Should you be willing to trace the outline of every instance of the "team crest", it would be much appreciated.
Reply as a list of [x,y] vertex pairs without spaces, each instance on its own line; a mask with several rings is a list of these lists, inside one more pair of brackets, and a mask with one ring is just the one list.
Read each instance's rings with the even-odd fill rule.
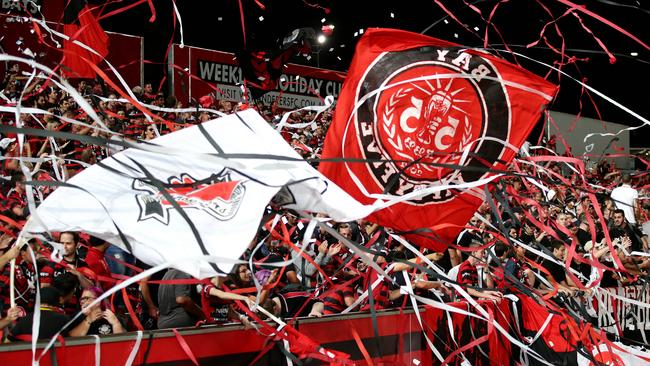
[[[220,221],[226,221],[232,219],[238,211],[244,197],[246,189],[242,180],[232,180],[229,173],[222,172],[199,181],[188,174],[184,173],[177,177],[169,177],[166,191],[182,209],[197,209],[202,210]],[[139,221],[154,219],[166,225],[170,222],[170,211],[175,208],[168,199],[156,186],[134,178],[133,189],[143,192],[135,197],[140,209]]]
[[[373,91],[381,91],[365,100],[357,110],[355,122],[358,130],[358,144],[365,158],[381,162],[371,163],[367,166],[379,190],[400,196],[427,186],[454,184],[476,180],[486,176],[486,168],[501,157],[504,147],[499,141],[507,141],[511,115],[506,88],[499,80],[499,73],[491,63],[481,56],[461,48],[440,48],[431,46],[399,52],[391,52],[380,55],[368,68],[359,84],[356,97],[357,102]],[[409,202],[417,205],[448,201],[455,196],[450,189]],[[470,153],[468,159],[461,158],[467,149]]]

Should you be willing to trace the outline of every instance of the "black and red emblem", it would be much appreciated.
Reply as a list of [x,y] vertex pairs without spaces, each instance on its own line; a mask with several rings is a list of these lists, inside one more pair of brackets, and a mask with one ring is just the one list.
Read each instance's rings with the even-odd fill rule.
[[[235,216],[242,202],[246,190],[243,180],[232,180],[230,174],[223,172],[202,180],[197,180],[188,174],[184,173],[179,176],[170,177],[166,186],[166,191],[182,209],[197,209],[202,210],[220,221],[230,220]],[[170,216],[169,212],[174,209],[173,205],[156,186],[138,179],[133,180],[133,189],[143,192],[135,197],[140,208],[139,221],[150,219],[155,219],[166,225],[169,223]]]
[[[370,64],[359,84],[356,95],[357,104],[365,99],[357,110],[355,122],[358,130],[358,143],[365,158],[385,161],[366,165],[372,177],[381,190],[391,194],[403,195],[426,186],[456,184],[472,181],[485,177],[487,167],[500,159],[504,150],[503,141],[508,141],[511,118],[510,104],[505,85],[501,83],[498,71],[487,59],[461,48],[446,48],[430,46],[399,52],[385,52]],[[452,190],[443,190],[408,203],[418,205],[449,201],[455,196]],[[461,159],[466,149],[471,153],[468,159]]]

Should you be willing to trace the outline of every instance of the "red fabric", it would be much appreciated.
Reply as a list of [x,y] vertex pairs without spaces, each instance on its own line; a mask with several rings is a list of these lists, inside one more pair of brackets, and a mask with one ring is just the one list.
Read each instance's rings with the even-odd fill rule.
[[[333,122],[324,144],[322,159],[378,159],[370,164],[331,162],[321,162],[319,170],[359,201],[368,204],[374,202],[355,183],[349,172],[356,176],[369,194],[389,193],[402,196],[423,186],[469,182],[488,176],[484,169],[505,169],[516,153],[497,142],[475,141],[485,136],[506,140],[517,148],[523,143],[540,117],[542,107],[551,101],[539,94],[552,98],[557,91],[557,87],[537,76],[494,56],[461,47],[452,43],[404,31],[385,29],[369,29],[360,40],[338,103]],[[403,232],[430,227],[436,237],[408,234],[406,238],[437,250],[443,250],[457,235],[483,200],[479,195],[446,190],[439,195],[431,195],[416,202],[400,203],[372,214],[368,219],[381,225]],[[474,156],[463,165],[476,168],[453,170],[460,162],[460,154],[468,145]],[[422,76],[431,77],[441,74],[441,79],[408,81]],[[511,85],[498,83],[494,79],[508,81]],[[462,179],[451,179],[457,171]],[[523,85],[529,91],[512,85]],[[474,74],[478,79],[466,78]]]
[[[89,247],[85,260],[88,266],[95,274],[98,278],[102,276],[111,278],[111,273],[108,265],[105,259],[103,252],[93,247]],[[106,287],[102,285],[103,288]]]
[[289,343],[291,352],[296,355],[301,359],[312,358],[323,361],[330,362],[330,365],[335,364],[347,363],[350,355],[342,352],[330,349],[325,349],[312,339],[288,325],[284,329],[286,332],[286,338]]
[[187,343],[177,330],[174,328],[172,330],[176,337],[179,344],[181,348],[188,357],[192,362],[194,365],[198,366],[199,364],[196,358],[191,349]]
[[[496,328],[493,324],[497,323],[506,330],[511,329],[512,325],[516,323],[510,307],[511,303],[508,299],[498,303],[487,301],[478,301],[479,305],[488,312],[489,318],[485,320],[453,312],[446,312],[442,310],[427,306],[422,318],[425,323],[424,331],[432,339],[450,348],[438,348],[447,359],[443,364],[458,365],[465,359],[472,365],[510,365],[513,358],[512,345]],[[460,302],[454,302],[447,305],[472,313],[478,313],[471,304]],[[453,329],[453,340],[452,334],[449,330],[449,318]]]
[[[549,323],[542,333],[540,337],[550,349],[557,353],[562,353],[575,352],[576,348],[576,341],[571,334],[570,328],[573,324],[567,323],[568,319],[563,318],[560,314],[553,314]],[[527,296],[519,296],[520,301],[522,301],[521,309],[522,327],[527,330],[537,332],[541,329],[550,312],[546,307],[539,304],[534,300]]]
[[204,313],[208,323],[223,323],[228,322],[228,315],[230,306],[234,303],[233,301],[223,300],[210,294],[210,290],[216,287],[208,280],[203,280],[203,288],[200,295],[201,297],[201,308]]
[[[390,288],[386,280],[382,280],[373,288],[372,292],[374,307],[378,310],[388,308],[390,307],[390,301],[389,296]],[[365,275],[363,289],[366,292],[379,278],[379,274],[374,268],[368,268]],[[363,311],[370,310],[370,300],[367,297],[359,310]],[[384,263],[379,266],[385,270],[388,264]]]
[[[101,27],[96,17],[92,14],[87,5],[78,14],[78,24],[64,24],[64,33],[70,37],[70,41],[64,41],[63,47],[65,52],[63,62],[63,73],[65,77],[88,78],[95,78],[95,71],[87,64],[90,62],[97,65],[108,53],[108,43],[109,39],[107,35]],[[74,39],[95,50],[100,56],[96,55],[73,43]]]

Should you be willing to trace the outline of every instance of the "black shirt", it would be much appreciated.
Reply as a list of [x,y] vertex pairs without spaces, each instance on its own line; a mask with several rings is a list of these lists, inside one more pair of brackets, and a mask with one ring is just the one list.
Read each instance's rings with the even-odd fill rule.
[[615,227],[610,230],[610,236],[612,240],[616,238],[627,236],[631,241],[631,247],[630,251],[642,251],[643,247],[641,237],[645,235],[637,229],[633,227],[628,223],[625,223],[624,227]]
[[618,281],[614,278],[614,274],[612,271],[606,270],[604,271],[603,272],[603,276],[601,280],[600,285],[602,287],[618,287]]
[[[465,229],[460,235],[458,239],[458,246],[465,248],[468,248],[473,241],[478,241],[479,243],[483,243],[482,238],[478,234],[467,229]],[[470,252],[466,251],[462,251],[462,260],[465,261],[470,256]]]
[[550,273],[553,278],[557,283],[561,283],[566,280],[566,269],[562,266],[554,262],[547,260],[542,261],[542,266]]
[[578,228],[577,232],[575,234],[581,246],[584,247],[584,246],[587,242],[591,240],[591,236],[590,232],[586,231],[581,228]]
[[[114,331],[113,327],[105,318],[101,317],[91,323],[86,334],[87,335],[103,335],[114,334]],[[86,320],[86,317],[82,315],[75,319],[69,328],[72,329],[76,328],[80,323]]]
[[114,330],[111,324],[104,318],[100,318],[92,323],[90,325],[87,335],[104,335],[113,334]]
[[318,302],[318,300],[302,287],[293,285],[288,285],[286,290],[272,296],[274,298],[279,298],[281,308],[281,312],[280,316],[283,318],[292,318],[295,316],[306,316],[309,314],[314,303]]
[[460,235],[458,241],[458,245],[462,247],[469,247],[472,241],[473,240],[477,241],[481,243],[482,243],[482,241],[481,237],[477,234],[466,229]]
[[[65,315],[56,311],[48,310],[41,310],[39,333],[38,335],[39,339],[50,339],[58,332],[63,329],[65,325],[70,319]],[[14,328],[13,328],[9,337],[12,341],[21,340],[15,336],[26,335],[31,337],[32,333],[32,326],[34,318],[34,313],[30,313],[24,317],[19,319]],[[67,336],[68,330],[66,328],[61,334],[63,337]]]

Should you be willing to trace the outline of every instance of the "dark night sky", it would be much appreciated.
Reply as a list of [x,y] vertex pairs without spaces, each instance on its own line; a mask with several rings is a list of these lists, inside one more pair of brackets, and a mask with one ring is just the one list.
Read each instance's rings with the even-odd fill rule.
[[[375,1],[259,0],[267,9],[262,9],[252,0],[241,0],[244,11],[247,47],[261,49],[274,49],[276,41],[295,28],[304,27],[320,28],[322,18],[326,19],[325,24],[335,24],[334,35],[323,45],[319,55],[308,60],[299,56],[292,62],[316,66],[317,58],[321,67],[345,71],[352,57],[356,40],[354,33],[369,27],[391,27],[417,32],[427,29],[426,35],[474,47],[482,47],[488,17],[497,0],[473,1],[482,11],[483,18],[459,0],[440,0],[454,15],[471,29],[478,27],[478,33],[469,32],[451,18],[432,1]],[[579,61],[562,69],[577,79],[586,79],[588,84],[646,118],[650,118],[650,95],[646,88],[650,51],[614,29],[584,14],[579,14],[582,21],[618,59],[613,65],[594,38],[581,25],[577,17],[568,14],[555,22],[565,40],[566,54],[589,61]],[[177,4],[182,18],[185,44],[230,52],[243,48],[244,44],[238,1],[177,0]],[[492,20],[503,38],[491,27],[488,35],[489,45],[496,49],[503,49],[502,43],[508,44],[512,50],[547,63],[559,60],[559,56],[547,47],[526,48],[525,45],[537,40],[543,26],[552,19],[535,0],[512,0],[501,4]],[[145,58],[154,62],[163,62],[165,50],[172,37],[176,43],[180,40],[180,30],[173,31],[173,10],[171,0],[155,1],[157,20],[153,23],[148,22],[151,13],[145,4],[106,20],[102,25],[109,30],[145,36]],[[619,6],[608,4],[609,0],[575,1],[580,4],[588,4],[588,9],[598,14],[650,45],[649,27],[650,11],[631,8],[640,4],[634,0],[616,0]],[[551,109],[574,114],[578,113],[582,101],[582,116],[598,118],[596,110],[586,93],[581,96],[581,86],[565,77],[561,81],[561,90]],[[596,106],[604,120],[631,125],[640,125],[640,121],[594,95]],[[568,8],[556,0],[540,0],[557,18]],[[164,74],[164,66],[149,65],[145,74],[147,80],[158,81]],[[643,128],[632,133],[632,146],[650,146]],[[551,24],[546,33],[550,43],[559,48],[562,41]],[[542,76],[549,70],[518,58],[522,66]],[[316,4],[329,8],[329,15],[321,8]],[[556,75],[551,75],[550,80],[558,82]],[[638,52],[638,57],[630,56],[631,52]],[[508,54],[500,54],[512,61]]]

